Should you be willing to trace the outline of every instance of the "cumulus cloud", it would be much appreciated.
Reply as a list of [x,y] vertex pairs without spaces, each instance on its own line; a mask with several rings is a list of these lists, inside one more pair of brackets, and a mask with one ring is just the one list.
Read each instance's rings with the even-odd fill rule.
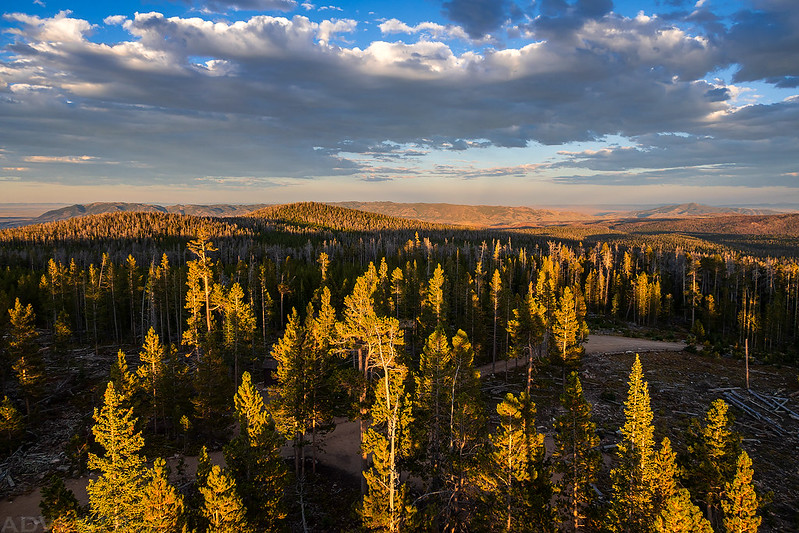
[[[286,178],[343,175],[375,180],[419,175],[431,151],[464,151],[488,146],[521,147],[602,140],[617,135],[632,139],[630,147],[610,147],[607,152],[560,154],[556,163],[489,168],[464,164],[431,168],[434,176],[470,178],[523,177],[533,173],[581,169],[608,183],[643,175],[652,180],[717,172],[727,157],[737,170],[727,172],[741,180],[757,161],[786,181],[788,155],[797,153],[799,99],[764,105],[737,106],[740,89],[704,78],[730,62],[733,35],[751,39],[751,14],[741,13],[724,41],[693,33],[656,16],[623,17],[611,12],[607,2],[538,2],[539,18],[528,23],[531,41],[518,47],[463,50],[464,43],[494,31],[515,16],[511,2],[448,2],[443,6],[457,26],[425,22],[411,26],[395,18],[379,24],[384,35],[400,33],[419,37],[413,42],[374,41],[359,47],[346,42],[359,29],[355,20],[260,15],[234,21],[144,13],[109,16],[104,24],[119,26],[131,36],[127,40],[105,43],[91,41],[92,25],[65,12],[47,19],[23,14],[6,14],[15,40],[0,66],[0,111],[5,119],[0,144],[5,147],[9,167],[48,162],[66,168],[80,162],[120,161],[113,179],[143,179],[141,168],[147,168],[146,179],[192,183],[199,176],[247,177],[278,176]],[[741,76],[777,77],[783,84],[798,76],[787,36],[785,42],[773,37],[771,47],[782,46],[782,55],[756,72],[755,55],[741,54]],[[109,178],[106,165],[86,165],[79,179]],[[85,161],[58,154],[81,154],[89,141],[97,158]],[[771,0],[768,13],[791,12],[790,5]],[[490,10],[482,26],[473,20],[482,9]],[[685,162],[678,168],[667,160],[676,157]],[[572,182],[588,179],[575,171]]]
[[242,11],[280,11],[284,12],[291,11],[296,8],[297,4],[296,0],[204,0],[199,4],[204,8],[213,12]]
[[781,87],[792,88],[799,87],[799,3],[792,0],[764,0],[756,3],[757,9],[740,11],[736,16],[734,23],[724,38],[724,44],[728,57],[728,61],[740,67],[733,78],[735,82],[764,80]]
[[479,39],[499,29],[510,16],[518,10],[512,0],[450,0],[443,2],[442,6],[444,15],[449,19],[463,26],[471,38]]
[[467,39],[468,36],[464,29],[458,26],[448,25],[447,26],[432,22],[424,22],[411,26],[395,18],[380,23],[379,28],[383,34],[395,34],[399,33],[408,34],[420,34],[431,37],[434,39]]

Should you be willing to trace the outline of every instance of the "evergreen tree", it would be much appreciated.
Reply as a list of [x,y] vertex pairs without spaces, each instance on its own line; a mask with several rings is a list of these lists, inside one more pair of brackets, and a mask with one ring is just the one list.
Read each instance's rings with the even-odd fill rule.
[[554,311],[554,318],[552,322],[552,331],[554,342],[551,348],[562,366],[565,386],[565,370],[567,365],[579,362],[584,350],[581,345],[582,337],[585,327],[583,318],[578,311],[577,304],[573,292],[569,287],[565,287]]
[[228,375],[228,369],[218,351],[210,350],[200,359],[193,377],[194,396],[191,400],[199,432],[214,436],[223,435],[231,422],[230,411],[230,399],[233,388],[233,384]]
[[36,341],[38,337],[35,327],[35,316],[32,305],[23,306],[17,297],[13,308],[9,309],[10,323],[7,344],[7,351],[25,400],[27,416],[31,416],[31,401],[39,397],[43,391],[44,381],[44,366],[40,356]]
[[654,532],[659,533],[713,533],[711,526],[698,507],[692,503],[688,490],[681,488],[665,501],[662,509],[655,519],[654,526]]
[[535,468],[535,463],[544,453],[544,436],[535,430],[535,405],[523,391],[518,397],[508,392],[505,398],[497,407],[497,412],[500,418],[500,425],[496,432],[490,436],[491,445],[490,472],[487,478],[489,522],[491,529],[505,532],[526,531],[548,531],[555,528],[553,523],[541,523],[533,517],[541,514],[541,509],[536,509],[536,494],[532,489],[537,476],[543,473]]
[[245,533],[252,531],[246,518],[246,509],[238,493],[234,478],[224,472],[218,465],[214,465],[207,477],[206,485],[199,487],[204,500],[203,507],[203,515],[208,524],[207,533]]
[[223,326],[223,342],[226,349],[233,354],[234,379],[238,382],[240,353],[249,353],[251,348],[256,325],[256,320],[251,303],[244,302],[244,293],[239,283],[234,283],[232,287],[226,292],[220,305],[224,315]]
[[687,477],[686,481],[693,490],[699,500],[705,503],[707,515],[712,525],[720,526],[720,504],[726,483],[730,482],[735,474],[737,459],[740,454],[740,438],[733,428],[733,422],[728,412],[728,405],[722,399],[716,399],[711,405],[701,426],[693,425],[688,434],[688,464],[686,469]]
[[143,458],[140,454],[144,442],[140,432],[136,431],[131,409],[123,407],[112,382],[108,383],[105,393],[104,405],[99,411],[95,408],[93,433],[96,441],[105,451],[102,457],[89,453],[88,468],[99,471],[97,480],[90,480],[87,489],[91,508],[92,520],[97,526],[115,532],[136,532],[140,526],[142,518],[141,491],[146,475]]
[[164,347],[161,342],[153,327],[151,327],[146,334],[142,350],[139,354],[140,364],[137,370],[137,375],[146,393],[144,397],[149,404],[147,411],[153,422],[153,430],[157,433],[158,427],[157,421],[160,414],[163,419],[164,410],[163,383],[165,374],[164,355]]
[[268,531],[275,530],[286,515],[283,498],[286,481],[286,469],[280,454],[280,447],[283,442],[276,430],[274,422],[265,408],[261,393],[253,386],[249,372],[242,374],[242,382],[234,398],[234,403],[240,426],[240,433],[225,450],[226,461],[248,511],[248,522]]
[[0,449],[5,450],[15,447],[18,443],[18,439],[22,436],[24,428],[22,417],[19,412],[6,395],[0,405]]
[[420,358],[420,370],[415,378],[416,386],[416,401],[414,405],[414,417],[418,427],[423,428],[424,437],[423,448],[425,452],[425,478],[430,481],[430,491],[435,492],[440,489],[442,482],[442,466],[444,448],[447,444],[448,428],[449,430],[451,383],[452,379],[451,370],[452,355],[450,346],[442,328],[438,327],[429,337]]
[[534,356],[537,350],[540,356],[540,348],[544,341],[547,329],[546,316],[546,310],[534,293],[534,287],[530,281],[527,294],[523,303],[513,310],[513,317],[508,324],[509,332],[513,341],[513,350],[516,357],[523,355],[527,357],[527,394],[531,393]]
[[444,519],[442,525],[446,531],[466,531],[471,521],[470,512],[479,497],[478,473],[480,469],[480,456],[484,446],[486,429],[485,416],[485,406],[481,396],[479,372],[474,368],[474,352],[465,332],[460,329],[452,339],[451,361],[450,366],[452,372],[448,411],[448,439],[444,436],[446,447],[442,466],[443,486],[441,501],[442,515]]
[[561,498],[563,502],[562,515],[571,525],[574,531],[580,530],[584,523],[584,519],[593,502],[595,493],[592,485],[595,481],[601,465],[601,455],[598,449],[599,439],[596,434],[596,425],[591,418],[591,407],[584,397],[580,380],[576,372],[572,372],[568,378],[565,391],[560,401],[566,412],[555,420],[556,457],[558,461],[556,469],[563,476],[559,482]]
[[43,516],[48,522],[52,522],[60,518],[62,523],[62,530],[69,524],[76,527],[76,523],[80,509],[79,503],[73,492],[66,487],[62,478],[56,475],[53,475],[46,486],[41,489],[41,500],[39,504]]
[[367,492],[364,496],[360,513],[365,527],[372,531],[400,532],[406,529],[415,511],[409,499],[407,483],[401,480],[399,468],[400,459],[409,455],[410,445],[411,401],[405,391],[404,383],[407,371],[403,366],[384,365],[381,379],[376,382],[374,388],[375,400],[371,410],[372,423],[366,433],[363,446],[372,457],[372,466],[364,474],[368,488]]
[[677,480],[679,477],[679,470],[676,463],[676,453],[672,450],[670,441],[666,436],[662,441],[660,449],[654,454],[653,459],[652,500],[653,513],[657,516],[666,504],[666,502],[676,494],[678,490]]
[[446,328],[446,318],[444,296],[444,287],[446,280],[441,265],[438,264],[431,277],[424,292],[424,298],[422,308],[422,316],[420,320],[423,332],[430,332],[438,328]]
[[142,502],[143,511],[142,518],[142,526],[140,530],[149,533],[179,533],[182,529],[183,514],[184,510],[183,497],[174,487],[169,484],[166,463],[159,457],[155,462],[151,473],[149,482],[144,486]]
[[756,533],[761,522],[762,518],[757,515],[758,499],[752,482],[753,474],[751,460],[746,452],[742,451],[738,458],[735,475],[731,483],[727,483],[725,496],[721,503],[724,514],[723,525],[727,533]]
[[637,355],[630,375],[628,396],[625,402],[625,424],[621,427],[622,439],[618,446],[616,467],[611,470],[611,479],[613,483],[613,492],[610,511],[608,517],[608,525],[611,530],[617,532],[633,532],[649,530],[653,522],[653,493],[654,461],[653,419],[647,383],[643,379],[643,373],[639,357]]

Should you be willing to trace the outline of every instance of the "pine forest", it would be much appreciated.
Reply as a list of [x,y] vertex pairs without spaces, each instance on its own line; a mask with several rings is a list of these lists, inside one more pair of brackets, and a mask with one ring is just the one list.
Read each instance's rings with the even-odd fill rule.
[[[490,229],[421,222],[316,203],[269,206],[242,217],[218,218],[155,212],[110,213],[0,230],[0,385],[0,492],[9,502],[39,488],[41,525],[58,532],[486,531],[491,532],[716,532],[795,531],[799,526],[799,473],[795,454],[799,441],[799,262],[796,239],[679,232],[660,227],[612,229],[581,225],[525,229]],[[672,348],[592,350],[603,337],[624,338]]]

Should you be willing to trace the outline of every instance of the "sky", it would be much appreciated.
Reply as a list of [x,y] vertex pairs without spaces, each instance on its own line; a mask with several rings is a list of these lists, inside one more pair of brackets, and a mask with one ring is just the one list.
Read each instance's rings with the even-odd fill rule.
[[3,0],[0,12],[0,202],[41,202],[264,203],[345,200],[519,205],[644,204],[699,202],[714,205],[799,204],[799,3],[795,0],[473,0],[335,1],[316,3],[306,0]]

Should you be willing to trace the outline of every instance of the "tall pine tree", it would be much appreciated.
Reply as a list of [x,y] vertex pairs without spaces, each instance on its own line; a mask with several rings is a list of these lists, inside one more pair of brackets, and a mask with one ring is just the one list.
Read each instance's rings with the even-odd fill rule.
[[141,489],[147,478],[143,455],[139,455],[144,443],[141,433],[135,430],[135,421],[130,408],[122,407],[121,400],[114,387],[113,382],[109,382],[105,392],[103,407],[99,410],[95,409],[93,433],[96,441],[105,451],[102,457],[89,453],[88,467],[99,472],[97,480],[90,480],[87,489],[91,511],[91,521],[99,527],[114,532],[138,532],[142,522]]

